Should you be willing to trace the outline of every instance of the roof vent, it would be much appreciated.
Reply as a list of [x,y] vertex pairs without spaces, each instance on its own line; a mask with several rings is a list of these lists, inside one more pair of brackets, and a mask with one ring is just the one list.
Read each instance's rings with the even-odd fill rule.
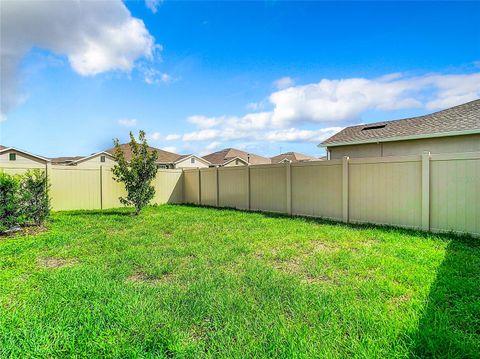
[[377,129],[385,128],[386,126],[386,124],[380,124],[382,125],[377,125],[367,126],[362,128],[362,131],[366,131],[370,130]]

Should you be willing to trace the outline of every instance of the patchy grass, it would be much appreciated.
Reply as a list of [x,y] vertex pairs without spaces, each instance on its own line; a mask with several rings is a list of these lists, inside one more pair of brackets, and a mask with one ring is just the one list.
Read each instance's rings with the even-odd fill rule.
[[0,357],[352,357],[478,357],[480,351],[480,247],[478,239],[428,234],[400,229],[344,225],[301,218],[183,206],[149,207],[139,218],[126,215],[128,210],[55,213],[48,232],[4,238],[0,243]]

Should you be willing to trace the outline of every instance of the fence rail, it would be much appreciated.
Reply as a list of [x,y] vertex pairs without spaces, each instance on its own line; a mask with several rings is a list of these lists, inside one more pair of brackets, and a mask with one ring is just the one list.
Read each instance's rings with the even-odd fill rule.
[[[333,219],[346,222],[384,224],[435,231],[455,231],[480,235],[480,152],[470,153],[446,154],[374,158],[350,159],[283,164],[176,170],[159,170],[154,182],[156,193],[152,203],[189,203],[219,207],[228,207],[256,211],[267,211]],[[115,208],[120,206],[118,197],[124,193],[124,187],[112,179],[111,167],[80,168],[47,165],[46,169],[51,185],[52,206],[54,210]],[[8,173],[19,173],[29,168],[10,168],[3,166],[2,170]]]

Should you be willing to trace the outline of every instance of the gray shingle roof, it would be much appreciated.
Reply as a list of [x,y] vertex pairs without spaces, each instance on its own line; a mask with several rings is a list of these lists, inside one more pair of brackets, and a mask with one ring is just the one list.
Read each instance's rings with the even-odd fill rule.
[[[181,155],[163,150],[153,147],[149,146],[149,150],[157,152],[157,163],[164,164],[170,164],[178,160],[181,156]],[[128,161],[132,158],[132,155],[129,144],[120,144],[120,147],[124,154],[125,159]],[[115,151],[115,147],[108,149],[104,151],[114,156]]]
[[292,162],[309,161],[313,160],[317,160],[317,158],[300,153],[296,152],[286,152],[288,153],[283,153],[273,157],[271,157],[271,161],[273,164],[278,163],[286,159]]
[[242,159],[245,161],[249,160],[250,164],[270,164],[271,162],[269,158],[264,157],[249,153],[241,150],[231,148],[227,148],[204,156],[203,155],[203,159],[207,160],[214,165],[223,165],[227,162],[237,157]]
[[432,137],[444,135],[451,132],[470,131],[480,131],[480,99],[427,115],[398,120],[373,123],[366,124],[348,127],[321,143],[324,146],[353,143],[359,143],[380,142],[395,139],[414,137]]

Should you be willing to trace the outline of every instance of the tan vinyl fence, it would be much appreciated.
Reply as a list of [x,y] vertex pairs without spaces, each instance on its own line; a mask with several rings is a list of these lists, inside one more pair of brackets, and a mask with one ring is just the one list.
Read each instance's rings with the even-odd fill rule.
[[426,154],[419,156],[410,156],[335,160],[285,164],[247,166],[184,170],[184,203],[188,203],[260,211],[266,211],[325,218],[354,223],[374,223],[436,231],[447,231],[464,232],[480,235],[480,153],[440,154]]
[[[87,168],[71,166],[55,166],[47,165],[45,169],[51,185],[50,190],[51,201],[53,210],[103,209],[120,207],[122,206],[118,198],[126,193],[123,185],[113,180],[110,167],[103,167]],[[157,177],[151,182],[155,187],[155,196],[151,203],[153,204],[174,203],[183,203],[183,185],[182,170],[158,170]],[[4,167],[0,169],[10,174],[22,174],[30,168]]]
[[[480,153],[469,153],[392,157],[318,161],[301,163],[176,170],[159,170],[154,183],[156,193],[153,203],[187,203],[261,211],[266,211],[325,218],[354,223],[375,223],[437,231],[455,231],[480,235]],[[47,165],[46,169],[51,183],[52,206],[54,210],[115,208],[121,206],[117,198],[124,193],[123,185],[113,181],[110,167],[86,168]],[[9,173],[20,173],[22,169],[9,167],[1,169]]]

